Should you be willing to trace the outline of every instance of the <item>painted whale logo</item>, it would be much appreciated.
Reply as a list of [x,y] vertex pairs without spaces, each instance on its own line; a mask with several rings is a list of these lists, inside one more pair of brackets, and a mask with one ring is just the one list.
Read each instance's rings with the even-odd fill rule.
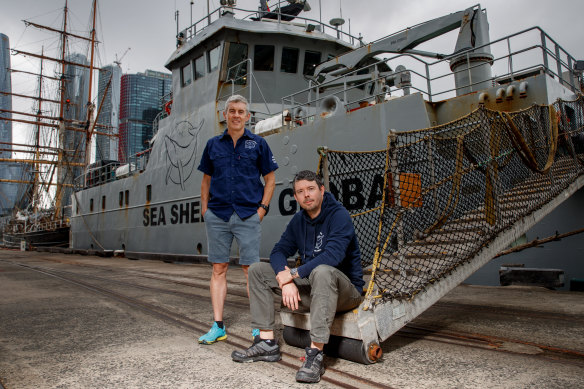
[[165,135],[164,141],[166,148],[166,158],[169,163],[167,168],[166,183],[168,186],[169,181],[177,185],[180,185],[183,190],[185,189],[185,182],[189,179],[193,172],[196,160],[197,142],[197,136],[204,123],[204,119],[201,119],[199,123],[196,127],[187,121],[182,121],[176,124],[175,128],[171,131],[170,135]]

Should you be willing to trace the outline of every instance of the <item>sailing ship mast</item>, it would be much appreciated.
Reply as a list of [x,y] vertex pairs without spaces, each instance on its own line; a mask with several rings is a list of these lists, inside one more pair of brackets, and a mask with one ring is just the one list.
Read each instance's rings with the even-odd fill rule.
[[[37,121],[37,125],[35,133],[34,146],[35,151],[34,178],[32,189],[32,200],[33,212],[37,212],[40,199],[38,186],[39,182],[40,167],[39,163],[40,157],[40,143],[41,125],[42,105],[42,94],[43,66],[43,59],[41,59],[40,66],[39,74],[38,97]],[[44,46],[41,51],[41,54],[44,55]]]
[[[65,84],[65,78],[66,66],[64,61],[67,41],[67,12],[68,14],[67,0],[65,0],[64,17],[62,38],[61,67],[60,96],[60,103],[58,135],[58,145],[59,145],[57,169],[60,175],[63,168],[63,164],[65,143],[65,129],[64,112],[66,91]],[[55,212],[53,216],[53,220],[59,219],[60,215],[60,210],[63,192],[63,186],[60,178],[58,178],[58,184],[56,189],[55,204]]]

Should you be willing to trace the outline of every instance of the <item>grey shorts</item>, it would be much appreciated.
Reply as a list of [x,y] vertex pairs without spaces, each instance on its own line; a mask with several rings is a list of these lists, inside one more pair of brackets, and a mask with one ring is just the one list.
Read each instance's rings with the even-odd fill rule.
[[259,252],[261,229],[259,215],[256,213],[243,221],[235,211],[227,222],[213,214],[208,208],[204,216],[207,234],[208,250],[208,261],[212,263],[222,263],[229,262],[230,253],[233,240],[235,238],[239,248],[239,265],[250,265],[259,261]]

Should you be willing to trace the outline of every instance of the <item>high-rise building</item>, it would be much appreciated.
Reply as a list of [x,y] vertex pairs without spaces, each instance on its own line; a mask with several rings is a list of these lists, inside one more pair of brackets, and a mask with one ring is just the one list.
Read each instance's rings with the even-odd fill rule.
[[[120,99],[120,87],[122,72],[121,67],[116,64],[104,66],[99,72],[97,104],[101,104],[101,109],[97,106],[95,110],[100,110],[97,119],[97,123],[102,124],[108,127],[107,129],[100,128],[98,132],[105,132],[113,135],[118,134]],[[105,161],[118,159],[118,140],[116,137],[103,135],[96,135],[95,148],[95,155],[96,161],[104,160]]]
[[[12,93],[10,65],[10,49],[9,38],[5,35],[0,33],[0,93],[0,110],[0,129],[0,158],[12,158],[12,121],[2,118],[11,119],[13,114],[4,111],[12,111]],[[0,215],[7,214],[13,209],[18,195],[19,184],[8,182],[0,182]],[[22,168],[18,165],[14,163],[0,162],[0,179],[9,180],[17,180],[21,178],[22,172]]]
[[148,141],[153,137],[153,121],[161,110],[165,97],[171,93],[172,77],[168,74],[149,70],[144,73],[122,75],[121,79],[119,137],[119,161],[128,162],[129,158],[149,147]]
[[[65,58],[70,63],[65,66],[65,98],[64,117],[67,127],[76,127],[83,129],[82,123],[86,122],[87,118],[87,105],[89,98],[89,68],[73,64],[89,65],[87,59],[83,54],[71,54]],[[82,131],[65,130],[63,138],[63,145],[68,163],[85,163],[85,155],[86,133]],[[66,165],[59,173],[59,179],[61,183],[68,184],[72,184],[75,177],[80,176],[83,172],[83,168],[79,166]],[[71,201],[70,197],[72,193],[72,188],[67,186],[64,189],[62,200],[62,205],[69,205]]]
[[[10,111],[12,110],[12,97],[10,94],[12,91],[11,86],[10,57],[9,38],[5,35],[0,33],[0,92],[5,92],[0,94],[0,109]],[[9,120],[0,120],[0,142],[12,143],[12,122]],[[2,144],[0,152],[0,158],[11,158],[11,145]],[[11,113],[9,112],[0,111],[0,118],[6,118],[11,119]]]

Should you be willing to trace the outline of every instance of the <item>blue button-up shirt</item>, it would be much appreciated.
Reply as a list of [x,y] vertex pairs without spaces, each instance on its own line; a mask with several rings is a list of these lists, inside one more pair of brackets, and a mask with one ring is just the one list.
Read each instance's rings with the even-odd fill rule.
[[225,129],[223,134],[209,139],[204,150],[198,170],[211,176],[210,193],[208,207],[217,216],[224,220],[228,221],[234,211],[243,219],[251,216],[256,212],[263,197],[264,188],[259,176],[264,176],[278,168],[276,161],[266,141],[262,138],[245,129],[243,135],[238,140],[234,149],[232,139]]

